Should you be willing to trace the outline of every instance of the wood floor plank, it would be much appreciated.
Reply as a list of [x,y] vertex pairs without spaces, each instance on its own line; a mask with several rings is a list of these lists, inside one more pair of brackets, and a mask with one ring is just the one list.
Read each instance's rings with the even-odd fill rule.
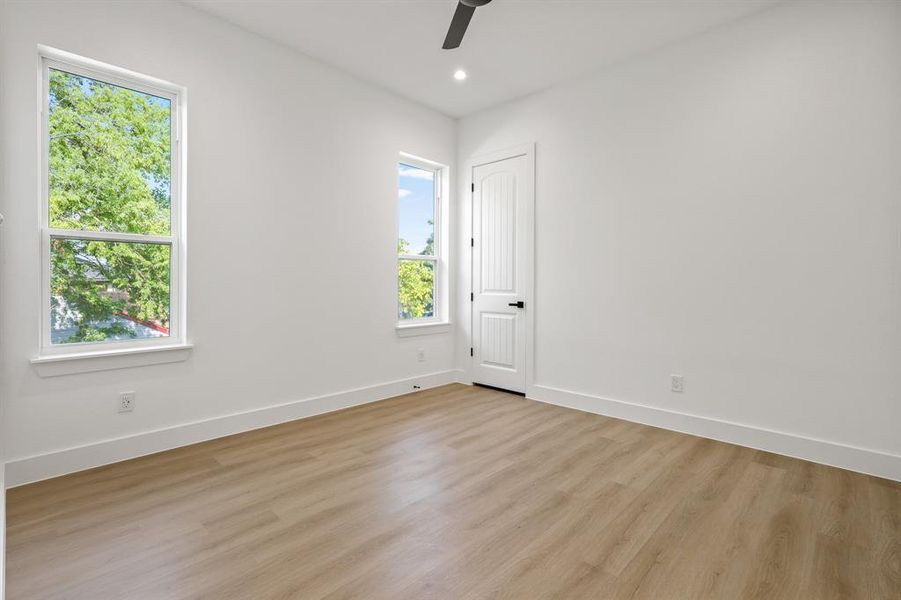
[[312,599],[345,600],[660,598],[852,598],[901,599],[901,484],[741,447],[544,404],[492,390],[452,385],[224,438],[9,490],[8,497],[8,598],[41,600]]

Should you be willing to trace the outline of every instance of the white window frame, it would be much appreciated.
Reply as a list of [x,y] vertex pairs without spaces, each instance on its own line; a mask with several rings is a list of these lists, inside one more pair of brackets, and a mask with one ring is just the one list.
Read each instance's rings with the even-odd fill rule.
[[[430,256],[407,254],[395,256],[397,265],[402,260],[429,261],[434,264],[433,316],[424,318],[402,319],[396,316],[396,327],[399,335],[411,335],[443,331],[449,323],[447,284],[448,267],[446,263],[445,226],[447,218],[448,168],[444,165],[406,153],[399,153],[398,163],[434,173],[434,226],[434,255]],[[394,241],[395,247],[400,236],[400,200],[395,196],[397,234]],[[399,282],[395,266],[395,308],[399,301]]]
[[[38,52],[41,86],[40,111],[41,145],[40,169],[41,251],[42,277],[40,303],[40,355],[31,362],[55,361],[66,357],[78,358],[142,352],[156,352],[170,348],[182,349],[191,347],[186,341],[186,295],[185,180],[185,88],[168,82],[52,48],[40,46]],[[51,68],[167,99],[171,102],[170,235],[153,235],[51,228],[49,222],[49,72]],[[78,239],[117,242],[133,242],[166,245],[170,246],[170,307],[169,336],[128,340],[51,344],[50,306],[51,266],[50,256],[52,239]]]

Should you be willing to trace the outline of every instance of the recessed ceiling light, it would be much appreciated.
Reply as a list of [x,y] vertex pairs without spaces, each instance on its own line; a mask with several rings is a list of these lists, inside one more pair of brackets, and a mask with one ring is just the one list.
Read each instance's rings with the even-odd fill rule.
[[468,75],[467,74],[463,69],[457,69],[454,73],[453,75],[454,79],[458,81],[462,81],[466,79]]

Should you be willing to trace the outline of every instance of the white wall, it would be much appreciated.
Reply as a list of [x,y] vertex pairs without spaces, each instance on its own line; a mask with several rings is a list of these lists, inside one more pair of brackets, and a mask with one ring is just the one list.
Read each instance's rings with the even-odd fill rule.
[[[10,2],[2,4],[0,47],[3,171],[2,211],[7,217],[0,249],[5,262],[0,283],[2,346],[2,395],[6,400],[6,441],[10,484],[49,473],[47,464],[34,471],[23,458],[272,405],[452,369],[453,334],[400,339],[395,332],[396,161],[401,150],[453,166],[455,154],[455,121],[351,78],[335,70],[185,6],[166,2]],[[48,45],[184,85],[188,90],[188,333],[196,347],[187,362],[49,378],[39,378],[28,360],[37,353],[39,314],[37,44]],[[117,393],[135,389],[138,405],[133,414],[116,414]],[[125,443],[115,456],[99,452],[71,468],[127,454],[137,447]],[[417,348],[426,350],[426,362],[417,362]],[[389,388],[407,391],[412,382]]]
[[[475,155],[526,142],[536,141],[536,370],[532,396],[704,433],[705,426],[720,436],[901,479],[901,4],[894,2],[792,2],[632,60],[595,75],[461,120],[458,164]],[[460,324],[467,321],[468,269],[460,269]],[[669,392],[669,374],[684,374],[686,394]],[[845,456],[857,449],[872,450],[857,463]],[[460,344],[459,365],[468,365],[468,344]],[[762,429],[785,433],[796,441],[775,439]],[[654,408],[702,417],[690,421]]]

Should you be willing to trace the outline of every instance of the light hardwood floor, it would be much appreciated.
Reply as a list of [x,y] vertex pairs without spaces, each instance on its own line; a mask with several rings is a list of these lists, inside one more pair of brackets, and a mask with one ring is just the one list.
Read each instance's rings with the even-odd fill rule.
[[10,490],[8,497],[8,599],[302,599],[627,598],[793,598],[901,598],[901,484],[713,441],[552,406],[485,389],[453,385],[150,456]]

